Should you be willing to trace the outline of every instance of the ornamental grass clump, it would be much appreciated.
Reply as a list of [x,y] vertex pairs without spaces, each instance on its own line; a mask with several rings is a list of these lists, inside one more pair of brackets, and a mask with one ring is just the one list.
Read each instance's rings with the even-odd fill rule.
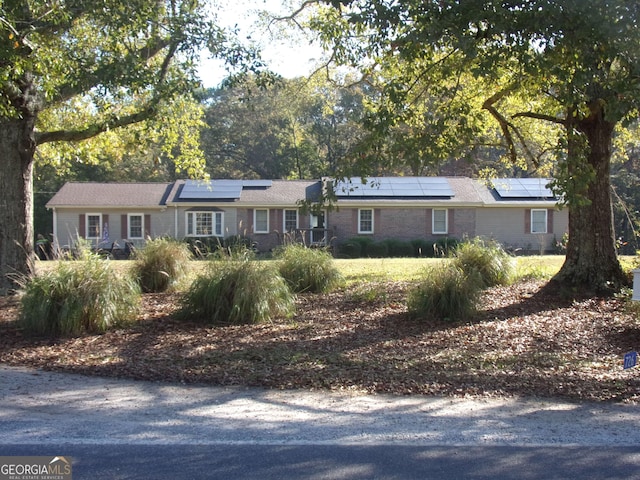
[[270,321],[276,317],[288,317],[294,313],[295,299],[285,280],[281,277],[271,264],[254,261],[211,261],[206,272],[197,277],[182,298],[180,316],[184,319],[194,320],[216,325],[232,325],[261,323]]
[[168,238],[148,239],[143,249],[137,250],[132,269],[133,275],[138,281],[143,291],[149,293],[155,293],[167,291],[176,286],[186,275],[192,255],[187,244]]
[[448,321],[453,322],[465,319],[475,313],[477,300],[481,289],[481,280],[477,272],[467,273],[460,268],[448,262],[443,262],[427,269],[423,277],[414,288],[409,291],[407,299],[408,314],[414,319]]
[[32,278],[24,284],[20,305],[20,314],[19,321],[25,333],[33,335],[77,335],[83,333],[100,333],[114,327],[122,326],[135,320],[139,312],[140,300],[140,288],[132,277],[119,275],[113,270],[109,262],[92,254],[86,256],[84,260],[75,262],[60,262],[55,269]]
[[453,264],[468,274],[473,272],[477,272],[482,280],[482,287],[486,288],[499,285],[507,285],[513,282],[515,275],[515,263],[514,258],[505,251],[499,243],[495,242],[485,242],[481,239],[474,239],[474,240],[463,242],[459,244],[453,255]]
[[283,248],[276,253],[279,274],[285,279],[292,291],[298,293],[302,292],[323,293],[329,292],[341,284],[342,277],[334,262],[333,258],[327,250],[304,247],[304,245],[292,244]]

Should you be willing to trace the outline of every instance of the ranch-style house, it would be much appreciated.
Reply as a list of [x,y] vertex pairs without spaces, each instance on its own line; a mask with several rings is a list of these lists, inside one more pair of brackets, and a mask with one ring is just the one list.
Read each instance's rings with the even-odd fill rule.
[[[126,241],[138,246],[148,238],[168,236],[178,239],[208,239],[241,236],[249,238],[259,251],[266,252],[281,244],[288,235],[309,245],[339,246],[354,237],[368,237],[375,242],[390,239],[404,241],[474,238],[479,237],[496,240],[509,249],[531,252],[550,252],[568,230],[568,211],[558,207],[558,200],[548,187],[549,179],[527,178],[499,178],[489,181],[460,177],[376,177],[364,179],[333,180],[328,178],[317,180],[180,180],[168,183],[66,183],[45,206],[53,212],[53,244],[60,249],[71,246],[81,237],[95,244]],[[332,207],[322,210],[303,208],[303,204],[312,204],[321,198],[324,190],[333,193]]]

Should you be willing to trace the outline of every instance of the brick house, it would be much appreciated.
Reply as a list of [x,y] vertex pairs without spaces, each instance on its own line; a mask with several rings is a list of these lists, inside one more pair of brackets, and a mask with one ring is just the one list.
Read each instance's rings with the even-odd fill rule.
[[[338,245],[356,236],[366,236],[375,241],[390,239],[402,240],[479,237],[495,239],[507,247],[529,251],[550,251],[568,230],[568,212],[557,208],[557,200],[546,186],[547,179],[495,179],[489,183],[464,177],[380,177],[363,180],[358,178],[341,181],[327,180],[213,180],[209,181],[181,180],[169,183],[87,183],[71,182],[64,185],[47,204],[53,215],[55,243],[60,247],[72,245],[80,236],[95,244],[125,240],[141,245],[147,237],[171,236],[178,239],[241,236],[249,237],[260,251],[268,251],[282,243],[285,232],[306,243]],[[312,204],[320,200],[323,190],[335,194],[332,207],[314,214],[301,208],[301,202]]]

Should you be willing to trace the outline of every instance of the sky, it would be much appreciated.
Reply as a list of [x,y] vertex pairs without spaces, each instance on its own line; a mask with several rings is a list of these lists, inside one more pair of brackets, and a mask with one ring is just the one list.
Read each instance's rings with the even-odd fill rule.
[[[266,26],[260,25],[258,11],[265,10],[277,14],[286,15],[294,8],[283,6],[283,0],[220,0],[220,7],[217,11],[219,26],[232,28],[237,25],[239,32],[239,37],[244,42],[249,36],[251,41],[257,43],[261,48],[263,58],[273,71],[287,78],[291,78],[308,75],[321,60],[322,52],[319,46],[310,44],[309,40],[301,37],[285,39],[275,38]],[[204,86],[208,88],[218,86],[222,80],[226,77],[227,73],[221,61],[208,59],[204,53],[198,72]],[[295,36],[293,30],[291,34]]]

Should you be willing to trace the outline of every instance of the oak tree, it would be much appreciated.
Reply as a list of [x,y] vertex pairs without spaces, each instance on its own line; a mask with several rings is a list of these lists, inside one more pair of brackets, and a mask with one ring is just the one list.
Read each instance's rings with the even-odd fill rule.
[[[187,94],[195,85],[197,59],[203,49],[232,63],[254,60],[211,21],[205,2],[198,0],[6,0],[0,4],[0,147],[2,162],[0,170],[0,293],[14,288],[16,277],[32,275],[34,269],[32,203],[34,156],[39,146],[53,142],[79,142],[116,129],[133,125],[152,117],[174,98]],[[47,117],[65,120],[57,125],[43,120]]]
[[[509,155],[515,158],[519,145],[526,144],[515,123],[519,117],[554,123],[563,130],[563,154],[559,158],[553,186],[561,194],[569,209],[569,237],[566,260],[555,280],[573,287],[606,290],[616,289],[627,281],[616,254],[612,216],[610,178],[612,143],[615,127],[636,118],[640,101],[640,32],[637,24],[640,5],[632,0],[568,0],[561,2],[545,0],[483,1],[426,0],[336,0],[323,2],[332,8],[320,9],[313,26],[339,62],[356,66],[368,74],[399,58],[411,67],[399,71],[385,100],[402,105],[418,79],[422,85],[432,79],[455,78],[463,73],[472,74],[477,80],[493,86],[481,104],[497,122],[507,142]],[[503,108],[511,95],[520,95],[545,108],[514,111]]]

